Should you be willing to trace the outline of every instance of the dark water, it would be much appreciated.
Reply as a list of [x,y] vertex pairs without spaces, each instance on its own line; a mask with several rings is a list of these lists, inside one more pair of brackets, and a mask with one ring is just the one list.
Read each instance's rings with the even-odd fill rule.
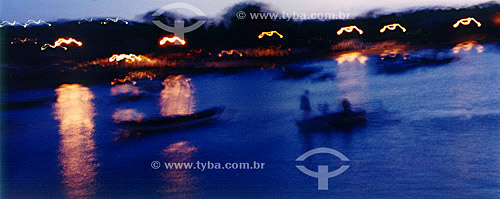
[[[140,81],[130,91],[145,93],[144,97],[136,101],[117,102],[116,96],[112,96],[119,88],[108,85],[70,85],[44,90],[24,90],[8,94],[10,99],[57,97],[57,101],[25,109],[6,111],[8,128],[4,135],[3,189],[6,198],[486,198],[500,198],[500,66],[499,48],[486,45],[483,52],[472,50],[455,54],[459,59],[449,64],[415,69],[399,74],[380,74],[375,72],[374,57],[368,57],[364,64],[356,60],[340,63],[334,59],[304,63],[300,66],[322,69],[319,73],[302,79],[280,79],[278,69],[255,70],[231,75],[175,76],[166,80]],[[153,116],[190,113],[219,105],[227,107],[223,120],[214,125],[174,132],[151,135],[121,135],[114,122],[113,115]],[[308,88],[312,105],[315,110],[319,104],[329,104],[332,110],[337,108],[340,99],[348,98],[356,108],[362,108],[368,111],[368,121],[365,127],[358,127],[350,132],[306,133],[299,130],[294,121],[302,117],[299,107],[299,96]],[[317,191],[317,180],[302,173],[296,167],[296,158],[305,152],[318,147],[327,147],[339,151],[350,159],[350,168],[342,174],[329,180],[329,190]],[[166,162],[265,162],[264,170],[153,170],[149,164],[155,160]],[[338,158],[321,154],[310,157],[304,164],[313,171],[318,164],[328,164],[332,170],[343,164]],[[315,76],[331,73],[335,80],[315,81]]]

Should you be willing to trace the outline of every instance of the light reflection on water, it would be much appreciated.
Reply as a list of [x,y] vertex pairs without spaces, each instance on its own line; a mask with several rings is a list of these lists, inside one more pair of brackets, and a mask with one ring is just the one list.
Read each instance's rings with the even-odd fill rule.
[[484,51],[484,47],[476,42],[477,41],[466,41],[458,44],[453,48],[452,49],[453,53],[456,54],[462,51],[469,51],[473,49],[473,48],[475,49],[477,53],[481,53]]
[[135,109],[122,109],[118,108],[120,109],[116,109],[112,116],[112,117],[116,123],[123,121],[140,121],[144,118],[144,114],[140,112],[139,112]]
[[121,83],[129,82],[135,85],[137,83],[135,80],[147,78],[147,79],[152,80],[156,77],[156,74],[150,71],[131,71],[133,72],[129,72],[124,78],[114,78],[112,82],[111,81],[111,85],[113,85]]
[[62,182],[65,187],[65,192],[68,198],[86,198],[95,194],[96,188],[96,179],[97,171],[96,169],[99,165],[96,158],[96,148],[94,138],[95,125],[93,119],[96,114],[93,102],[94,95],[90,89],[78,84],[64,84],[55,90],[57,95],[57,101],[54,106],[55,119],[59,121],[59,126],[60,142],[59,149],[60,153],[59,158],[59,162],[62,167]]
[[[164,183],[160,188],[159,192],[169,197],[176,198],[194,198],[196,193],[192,192],[198,188],[198,179],[195,174],[193,174],[192,170],[182,169],[168,169],[160,174],[164,182]],[[195,146],[192,146],[189,142],[185,141],[180,141],[182,142],[173,143],[163,150],[162,154],[167,160],[167,162],[174,163],[186,163],[193,162],[192,157],[194,153],[198,150]]]
[[[228,198],[238,196],[267,198],[283,193],[292,198],[330,198],[334,195],[344,198],[494,198],[498,197],[500,159],[493,154],[499,154],[499,91],[498,49],[485,45],[485,51],[480,54],[474,49],[455,54],[459,59],[446,65],[421,68],[392,75],[381,75],[370,71],[376,67],[370,62],[377,57],[371,56],[364,65],[356,60],[340,64],[334,59],[311,63],[336,76],[333,81],[315,82],[304,80],[273,80],[274,71],[265,70],[221,76],[175,76],[166,79],[161,90],[154,90],[155,98],[146,98],[121,104],[111,103],[115,97],[109,97],[110,87],[98,85],[90,89],[79,85],[64,85],[57,89],[57,102],[53,107],[45,106],[41,109],[15,110],[9,113],[11,123],[21,121],[38,125],[11,126],[14,132],[7,135],[9,163],[16,166],[10,168],[9,190],[15,198],[34,198],[22,191],[49,188],[46,192],[57,196],[64,194],[69,198],[119,196],[151,196],[158,195],[175,198],[192,198],[224,196]],[[221,104],[240,110],[230,122],[222,122],[211,127],[163,133],[119,142],[112,142],[113,114],[133,118],[139,114],[150,115],[161,112],[166,115],[191,113],[196,110]],[[354,129],[350,134],[341,132],[309,134],[300,133],[294,121],[298,114],[298,97],[306,89],[310,89],[313,104],[325,101],[338,104],[337,98],[347,98],[357,107],[367,110],[369,118],[367,126]],[[340,151],[350,158],[353,166],[344,174],[330,180],[331,188],[328,192],[317,192],[317,182],[295,169],[295,158],[313,147],[330,147]],[[184,170],[151,170],[148,164],[153,160],[160,160],[193,162],[199,159],[228,161],[262,161],[271,166],[262,171],[204,172]],[[66,189],[62,193],[53,182],[60,180],[51,171],[61,165],[62,183]],[[25,160],[42,161],[48,166],[21,167]],[[33,116],[45,109],[56,116],[57,125],[53,119]],[[47,152],[51,145],[59,146],[60,158],[54,158]],[[45,134],[44,129],[52,129],[59,133],[55,140]],[[26,183],[28,179],[41,179],[34,183]],[[162,81],[152,81],[157,87]],[[143,89],[141,80],[136,87]]]
[[111,95],[114,96],[125,94],[137,95],[140,93],[139,88],[130,84],[124,84],[120,85],[114,85],[111,89]]
[[[359,52],[352,53],[347,53],[347,55],[343,54],[336,60],[339,64],[337,70],[337,85],[340,92],[340,98],[344,98],[349,100],[352,104],[363,104],[368,102],[367,95],[367,77],[368,73],[367,68],[364,64],[368,58],[364,55]],[[358,60],[358,62],[355,61]]]
[[364,55],[359,52],[351,52],[347,53],[344,53],[340,55],[336,58],[336,61],[340,64],[355,62],[357,62],[361,64],[365,64],[368,59],[368,57]]
[[379,55],[381,60],[384,60],[386,56],[387,57],[391,57],[394,58],[399,55],[401,55],[405,60],[407,55],[408,57],[409,53],[410,52],[407,52],[404,46],[402,47],[396,47],[388,49],[386,49]]
[[160,94],[160,103],[161,109],[160,111],[162,116],[185,115],[194,113],[196,104],[194,96],[195,90],[190,78],[180,75],[176,76],[170,76],[165,79],[163,83],[162,83],[164,87]]

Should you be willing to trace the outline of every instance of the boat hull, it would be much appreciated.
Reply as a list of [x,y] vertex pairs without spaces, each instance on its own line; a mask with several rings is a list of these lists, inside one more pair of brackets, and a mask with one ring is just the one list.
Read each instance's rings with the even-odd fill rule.
[[334,129],[349,129],[355,126],[359,125],[363,125],[366,121],[366,111],[356,111],[351,113],[343,112],[333,113],[325,115],[315,117],[302,120],[296,122],[300,129],[305,130],[315,130],[326,131]]
[[139,121],[128,121],[119,123],[120,128],[124,130],[135,132],[147,132],[170,131],[191,128],[197,127],[211,123],[217,121],[220,116],[225,109],[222,107],[218,107],[187,115],[176,116],[166,117],[162,117],[146,119]]

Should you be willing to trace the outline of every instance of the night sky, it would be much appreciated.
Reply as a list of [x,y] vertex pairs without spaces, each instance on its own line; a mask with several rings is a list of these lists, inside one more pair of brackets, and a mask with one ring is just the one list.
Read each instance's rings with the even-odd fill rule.
[[[40,19],[50,21],[61,19],[75,19],[95,17],[120,17],[126,19],[138,19],[138,16],[173,2],[185,2],[197,7],[209,16],[213,17],[221,15],[225,9],[239,2],[244,2],[240,0],[192,0],[178,1],[156,0],[48,0],[2,0],[0,3],[0,20],[10,20],[25,21],[29,19]],[[472,5],[485,2],[485,0],[415,0],[411,1],[395,0],[312,0],[306,1],[302,0],[272,0],[264,2],[270,4],[275,11],[309,13],[342,12],[351,14],[352,17],[372,9],[382,8],[388,11],[397,11],[403,9],[414,7],[443,6],[451,6],[456,7]]]

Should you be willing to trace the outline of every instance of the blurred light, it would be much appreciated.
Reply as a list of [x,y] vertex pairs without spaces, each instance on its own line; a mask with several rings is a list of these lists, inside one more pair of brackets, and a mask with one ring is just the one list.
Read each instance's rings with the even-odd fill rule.
[[136,79],[140,79],[147,78],[150,80],[151,80],[156,77],[156,74],[153,73],[148,71],[132,71],[134,72],[129,72],[125,77],[121,79],[119,78],[114,78],[114,79],[111,83],[111,85],[114,85],[118,83],[124,83],[128,81],[135,85],[137,83],[133,80]]
[[[361,64],[350,64],[348,65],[338,65],[336,73],[336,79],[335,83],[338,89],[338,95],[339,103],[341,99],[348,99],[352,104],[354,106],[368,103],[370,100],[369,90],[368,75],[369,68],[365,67]],[[359,53],[352,53],[347,55],[350,57],[360,57]],[[335,103],[331,104],[333,108],[337,107]]]
[[384,60],[389,57],[394,58],[398,56],[399,55],[401,55],[405,60],[408,55],[408,53],[406,50],[406,46],[404,45],[393,45],[392,47],[388,49],[384,49],[384,51],[378,56],[380,56],[380,60]]
[[122,85],[116,85],[111,88],[111,95],[114,96],[125,94],[138,95],[139,95],[140,92],[138,87],[128,84],[124,84]]
[[22,44],[26,43],[31,42],[36,45],[37,43],[38,45],[37,39],[23,38],[24,39],[18,38],[14,38],[10,43],[11,45],[20,43]]
[[477,41],[468,41],[457,44],[452,50],[455,55],[461,51],[469,51],[473,48],[475,48],[477,53],[481,53],[484,51],[484,47],[476,42]]
[[381,30],[380,28],[380,33],[386,32],[384,31],[387,30],[385,29],[394,30],[398,27],[404,32],[406,32],[406,29],[398,23],[394,23],[394,24],[385,25]]
[[222,50],[218,55],[218,57],[222,57],[224,54],[229,55],[237,54],[241,57],[244,55],[236,50],[232,49],[233,50],[225,51],[227,50]]
[[57,97],[57,101],[54,105],[54,111],[55,119],[59,121],[59,128],[60,140],[59,148],[60,154],[58,158],[62,175],[62,184],[64,185],[67,198],[90,198],[96,191],[96,180],[98,163],[96,157],[96,146],[94,138],[95,126],[93,119],[96,114],[93,102],[94,95],[90,89],[78,84],[63,84],[55,90]]
[[291,50],[290,48],[282,49],[281,50],[281,46],[271,46],[267,48],[259,48],[253,49],[255,48],[250,49],[246,49],[242,52],[244,53],[246,57],[282,57],[287,56],[290,54]]
[[0,27],[8,26],[12,26],[19,25],[25,27],[23,28],[27,28],[30,25],[35,24],[37,25],[44,24],[48,26],[51,26],[51,24],[47,22],[40,20],[37,21],[33,20],[29,19],[31,20],[28,20],[23,24],[19,22],[15,21],[11,22],[7,21],[3,21],[0,23]]
[[160,103],[161,109],[160,111],[162,116],[188,115],[194,113],[195,105],[194,93],[195,91],[191,79],[181,75],[175,76],[170,76],[165,79],[163,83],[164,88],[160,94]]
[[[160,193],[165,194],[166,198],[201,198],[195,190],[199,190],[198,184],[199,180],[193,171],[188,169],[167,169],[161,173],[164,183],[160,186],[160,190],[158,190]],[[196,153],[198,149],[190,143],[186,141],[181,141],[169,145],[169,146],[162,151],[163,157],[167,159],[168,162],[192,162],[192,156]]]
[[112,19],[114,18],[106,18],[105,21],[101,22],[101,24],[108,24],[110,22],[119,23],[117,22],[121,21],[126,24],[129,24],[127,23],[129,22],[119,18]]
[[72,38],[64,39],[66,38],[59,38],[59,39],[55,41],[54,45],[46,44],[44,44],[41,48],[42,51],[48,48],[48,47],[53,48],[60,47],[64,49],[65,50],[67,50],[67,47],[61,45],[64,44],[69,44],[74,43],[79,46],[82,46],[82,42]]
[[500,25],[500,13],[498,12],[496,12],[494,18],[493,16],[493,20],[492,20],[494,24],[499,25]]
[[93,17],[89,18],[91,19],[83,19],[82,17],[80,21],[78,21],[78,24],[81,24],[82,22],[86,22],[90,23],[93,22]]
[[263,38],[264,36],[265,35],[270,37],[274,34],[278,35],[280,38],[283,38],[283,35],[279,33],[278,32],[273,30],[274,31],[263,32],[259,35],[258,36],[259,39]]
[[354,24],[353,26],[349,26],[340,28],[338,32],[337,30],[337,35],[340,35],[345,31],[350,33],[351,32],[354,30],[357,30],[360,35],[363,34],[363,31],[356,26]]
[[116,123],[118,123],[124,121],[134,121],[138,122],[142,120],[144,118],[144,114],[139,112],[135,109],[116,109],[112,116],[112,117]]
[[339,56],[336,60],[339,63],[337,64],[342,64],[346,62],[353,62],[357,61],[362,64],[366,64],[365,63],[368,59],[368,57],[363,55],[359,52],[351,52],[349,53],[344,53]]
[[469,25],[471,22],[472,21],[476,23],[477,27],[480,27],[481,25],[481,23],[472,17],[467,17],[469,18],[464,18],[457,21],[453,26],[455,28],[457,28],[460,24],[465,25]]
[[79,64],[75,67],[83,67],[94,66],[109,67],[113,66],[126,67],[161,67],[170,66],[175,67],[175,62],[167,60],[166,58],[158,58],[150,57],[145,55],[125,54],[115,54],[108,58],[99,59]]
[[[205,50],[203,49],[196,50],[194,49],[190,49],[190,50],[187,54],[187,56],[190,56],[196,54],[200,54]],[[209,52],[206,54],[211,55],[211,53]]]
[[171,43],[175,43],[177,40],[181,45],[185,45],[186,43],[186,41],[178,37],[179,36],[167,37],[166,36],[164,37],[159,41],[159,45],[162,46],[166,44],[167,42]]
[[189,146],[191,145],[186,141],[182,141],[170,145],[169,147],[163,150],[163,152],[167,154],[178,153],[189,154],[197,151],[197,148],[193,146]]
[[201,53],[203,49],[196,50],[192,49],[191,48],[190,52],[194,52],[198,54],[200,54]]
[[142,61],[144,59],[148,59],[148,58],[141,55],[138,56],[134,54],[115,54],[108,58],[109,63],[110,62],[118,62],[124,60],[126,61],[124,62],[129,62]]
[[[106,18],[105,20],[101,20],[100,24],[107,24],[111,22],[117,23],[121,21],[122,22],[125,24],[128,24],[129,22],[120,18]],[[94,18],[92,17],[88,19],[81,18],[79,22],[78,20],[78,24],[82,24],[82,22],[92,23],[94,20]]]

